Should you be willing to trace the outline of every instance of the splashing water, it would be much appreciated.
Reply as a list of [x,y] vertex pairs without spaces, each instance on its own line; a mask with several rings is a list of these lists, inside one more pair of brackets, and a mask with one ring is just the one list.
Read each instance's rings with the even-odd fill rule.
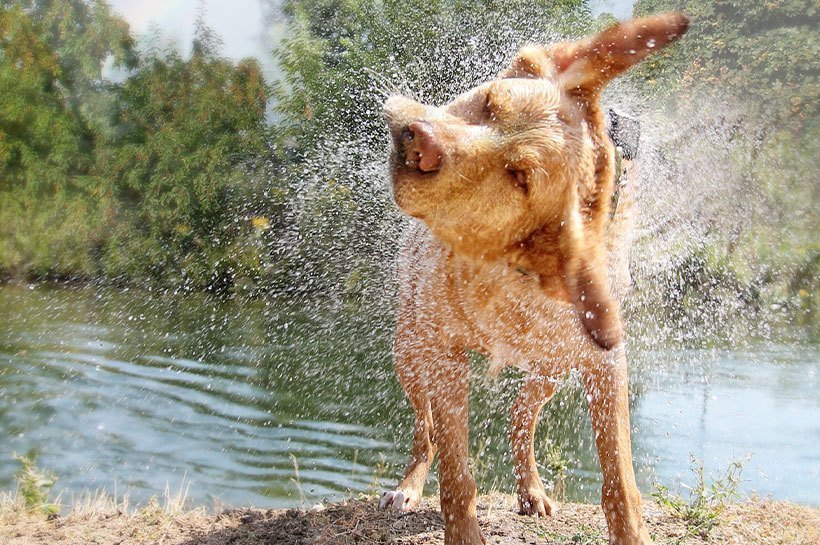
[[[362,129],[320,132],[296,163],[274,169],[291,196],[282,212],[281,227],[265,235],[263,250],[288,266],[291,281],[281,295],[231,299],[95,290],[1,289],[0,322],[8,324],[0,336],[0,426],[6,440],[0,446],[0,488],[11,488],[11,452],[40,451],[40,463],[59,474],[58,488],[71,492],[97,487],[128,489],[138,502],[187,475],[193,501],[203,504],[217,498],[230,505],[282,506],[365,491],[376,491],[395,482],[410,446],[412,414],[394,376],[390,358],[395,306],[394,256],[406,221],[392,204],[386,166],[388,139],[380,120],[380,101],[397,92],[437,105],[498,73],[524,42],[548,42],[586,29],[565,22],[561,28],[511,22],[541,20],[534,12],[481,19],[454,14],[431,21],[435,31],[401,30],[395,38],[414,52],[357,73],[363,84],[328,106],[330,118],[347,118]],[[643,132],[634,181],[636,229],[631,265],[636,290],[628,305],[635,463],[641,488],[648,492],[653,481],[680,482],[693,453],[718,467],[752,452],[746,489],[803,502],[820,503],[815,483],[820,473],[815,453],[818,348],[804,345],[806,329],[779,327],[789,304],[768,305],[755,281],[772,267],[763,257],[745,256],[747,278],[713,265],[712,243],[718,240],[729,253],[744,252],[740,244],[775,208],[743,161],[758,153],[760,134],[745,129],[748,111],[705,101],[696,116],[661,108],[624,83],[612,88],[606,100],[640,118]],[[520,380],[520,372],[507,368],[496,382],[485,378],[486,362],[474,355],[475,384],[471,402],[471,443],[479,489],[513,491],[506,416]],[[537,454],[558,446],[568,465],[567,498],[594,500],[600,491],[599,469],[583,397],[574,376],[545,409],[536,440]],[[485,25],[507,29],[492,36],[480,30]]]

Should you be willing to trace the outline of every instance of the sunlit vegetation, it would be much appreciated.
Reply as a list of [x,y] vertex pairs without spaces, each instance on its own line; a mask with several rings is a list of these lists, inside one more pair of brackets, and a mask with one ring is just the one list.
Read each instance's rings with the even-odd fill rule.
[[[13,493],[0,492],[0,523],[11,524],[37,520],[41,518],[54,519],[60,518],[64,510],[59,496],[54,498],[53,488],[58,478],[54,473],[38,466],[36,452],[16,457],[21,467],[15,475],[17,487]],[[99,517],[130,516],[137,515],[149,522],[187,514],[200,514],[205,510],[201,508],[191,510],[188,495],[190,483],[183,480],[178,489],[174,490],[167,483],[161,495],[154,495],[137,512],[131,508],[129,496],[113,494],[103,490],[88,491],[72,498],[67,517],[82,520]]]
[[60,512],[61,506],[59,498],[54,498],[53,489],[58,477],[50,471],[37,467],[37,452],[31,451],[23,455],[15,456],[15,460],[20,466],[14,476],[16,483],[16,489],[12,492],[0,492],[0,522],[6,517],[27,514],[39,516],[52,517]]
[[[286,23],[285,35],[271,54],[281,70],[281,79],[266,81],[257,59],[230,60],[221,56],[219,39],[200,19],[189,58],[152,35],[137,37],[105,3],[88,0],[13,0],[0,7],[0,273],[4,278],[73,280],[217,292],[302,291],[359,294],[372,285],[384,285],[401,224],[381,173],[387,145],[379,107],[384,97],[397,90],[437,104],[496,73],[522,43],[584,34],[613,20],[606,14],[594,20],[586,2],[366,0],[266,2]],[[693,28],[681,44],[646,62],[630,82],[651,104],[668,104],[671,120],[702,117],[707,127],[717,124],[716,110],[734,127],[719,144],[731,149],[713,160],[732,165],[730,185],[746,193],[722,204],[726,217],[697,216],[704,228],[673,249],[678,254],[668,267],[635,277],[639,289],[649,293],[644,311],[691,323],[722,313],[698,309],[771,310],[817,329],[820,255],[815,158],[818,154],[817,8],[806,0],[758,3],[716,0],[640,0],[635,7],[637,15],[677,7],[692,16]],[[661,145],[672,171],[683,147],[691,152],[711,145],[696,126],[691,141],[672,140]],[[104,78],[106,62],[125,76],[116,80]],[[653,252],[652,238],[640,244]]]
[[[724,194],[713,197],[718,205],[695,217],[704,227],[679,250],[681,256],[662,274],[643,283],[663,306],[667,314],[682,322],[723,330],[727,307],[733,315],[759,315],[769,310],[809,328],[814,339],[818,333],[818,310],[820,306],[820,215],[817,208],[819,187],[814,158],[820,154],[817,61],[820,51],[817,4],[804,0],[748,3],[737,0],[639,0],[634,7],[637,16],[675,8],[689,14],[692,23],[684,44],[669,49],[641,64],[632,81],[648,99],[667,102],[672,117],[692,126],[691,133],[664,142],[661,150],[679,170],[700,184],[701,192],[713,191],[703,167],[718,172]],[[700,163],[700,169],[681,167],[680,162]]]
[[657,484],[652,496],[660,506],[686,523],[686,533],[674,542],[679,544],[688,537],[695,536],[706,538],[720,522],[724,511],[733,502],[739,499],[738,488],[740,484],[743,465],[742,461],[735,461],[729,464],[724,474],[710,479],[706,477],[703,462],[691,457],[691,468],[695,481],[688,489],[688,499],[674,492],[665,486]]
[[[0,11],[0,83],[3,87],[0,99],[0,267],[7,276],[38,279],[96,279],[132,283],[155,282],[165,285],[221,288],[246,267],[258,267],[259,256],[248,257],[244,243],[261,229],[250,223],[243,201],[248,196],[257,168],[268,155],[266,113],[269,91],[257,62],[251,58],[235,63],[219,57],[218,38],[202,24],[198,24],[192,56],[185,60],[174,48],[159,48],[152,36],[139,48],[126,23],[101,2],[67,0],[52,2],[7,2]],[[103,63],[110,59],[129,76],[118,84],[102,78]]]

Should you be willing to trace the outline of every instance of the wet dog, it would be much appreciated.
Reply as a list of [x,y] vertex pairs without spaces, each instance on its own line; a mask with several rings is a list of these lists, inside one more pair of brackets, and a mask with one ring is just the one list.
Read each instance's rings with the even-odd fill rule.
[[613,146],[606,133],[599,95],[608,82],[642,59],[683,35],[689,23],[682,15],[671,13],[618,24],[588,40],[545,47],[525,46],[500,77],[463,94],[443,107],[428,106],[396,95],[384,104],[384,113],[394,144],[391,171],[395,201],[404,213],[418,219],[404,243],[399,266],[400,306],[394,349],[396,372],[416,414],[412,453],[402,483],[382,497],[380,507],[409,510],[417,504],[436,451],[440,459],[440,489],[446,545],[483,543],[476,516],[476,487],[468,466],[468,350],[487,354],[493,371],[507,364],[521,367],[527,374],[511,412],[511,432],[519,510],[525,514],[548,515],[556,510],[538,475],[533,446],[538,413],[569,369],[579,369],[586,389],[604,479],[602,501],[612,544],[651,544],[642,520],[641,502],[632,467],[627,394],[627,373],[618,303],[629,280],[623,257],[627,237],[625,206],[612,213],[615,166]]

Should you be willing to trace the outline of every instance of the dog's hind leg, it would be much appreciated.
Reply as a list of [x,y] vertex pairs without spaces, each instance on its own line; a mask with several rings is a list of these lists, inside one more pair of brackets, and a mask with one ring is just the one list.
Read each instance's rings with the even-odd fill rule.
[[553,396],[556,386],[552,378],[534,374],[526,378],[517,398],[510,410],[511,422],[510,430],[518,499],[519,514],[546,516],[554,514],[556,509],[555,504],[547,495],[538,473],[534,452],[534,435],[538,420],[538,414],[545,403]]
[[380,508],[407,511],[413,509],[421,499],[425,482],[436,451],[432,438],[433,424],[427,381],[424,370],[426,363],[425,359],[430,357],[426,350],[418,348],[420,343],[419,338],[411,334],[403,327],[397,333],[394,358],[397,374],[400,382],[412,405],[415,415],[414,435],[412,451],[402,480],[395,490],[385,492],[379,503]]

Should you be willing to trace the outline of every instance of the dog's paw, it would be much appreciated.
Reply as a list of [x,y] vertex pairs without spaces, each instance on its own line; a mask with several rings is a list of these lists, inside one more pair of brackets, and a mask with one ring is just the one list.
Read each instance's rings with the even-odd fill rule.
[[554,501],[548,497],[543,488],[530,488],[525,491],[519,491],[518,498],[518,514],[544,517],[554,515],[557,511],[557,507]]
[[390,509],[401,512],[406,512],[415,508],[419,501],[419,497],[417,495],[405,490],[397,489],[398,490],[388,491],[384,493],[379,502],[379,508],[386,510]]

